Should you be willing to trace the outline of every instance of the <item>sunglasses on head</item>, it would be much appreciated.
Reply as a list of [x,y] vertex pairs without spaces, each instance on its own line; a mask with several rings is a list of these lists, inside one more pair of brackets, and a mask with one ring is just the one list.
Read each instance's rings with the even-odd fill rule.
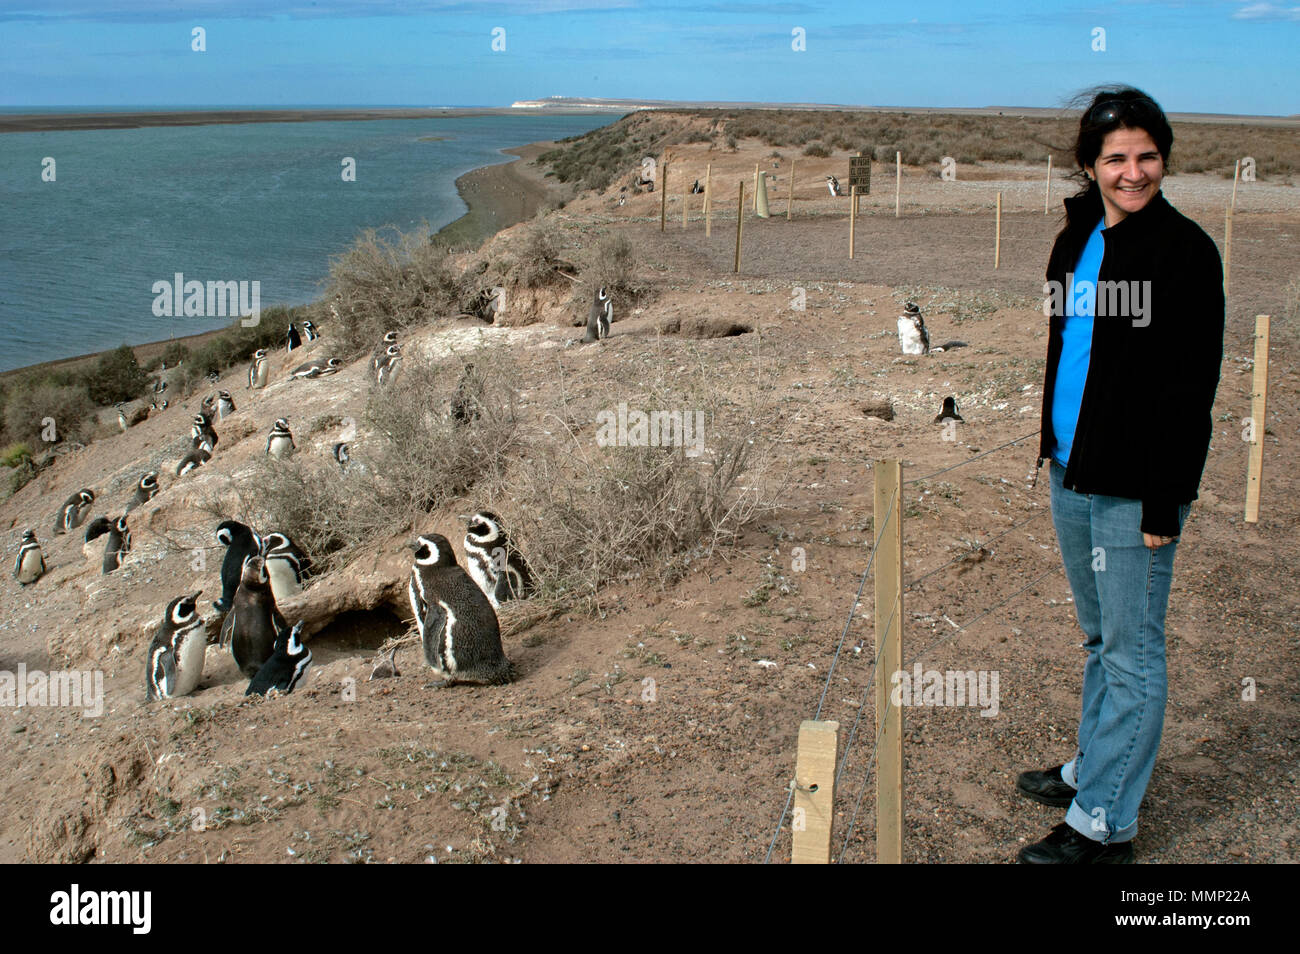
[[1118,121],[1130,116],[1155,116],[1158,112],[1158,108],[1150,99],[1112,99],[1103,101],[1093,106],[1089,111],[1087,118],[1089,123],[1106,123]]

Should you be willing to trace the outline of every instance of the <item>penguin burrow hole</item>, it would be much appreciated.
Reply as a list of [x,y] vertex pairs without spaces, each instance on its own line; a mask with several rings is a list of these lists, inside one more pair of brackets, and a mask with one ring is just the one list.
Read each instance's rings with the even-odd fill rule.
[[739,336],[753,332],[753,327],[743,323],[721,318],[706,317],[700,318],[685,318],[672,317],[659,322],[658,331],[663,334],[670,334],[699,339],[708,339]]
[[308,643],[313,655],[313,663],[320,664],[342,658],[369,657],[388,639],[402,636],[410,627],[387,607],[379,606],[371,610],[354,610],[341,613],[326,626],[311,637]]

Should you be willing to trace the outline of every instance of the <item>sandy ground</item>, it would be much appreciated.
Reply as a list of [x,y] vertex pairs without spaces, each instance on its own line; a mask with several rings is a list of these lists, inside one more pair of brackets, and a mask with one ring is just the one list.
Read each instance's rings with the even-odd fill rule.
[[[854,862],[873,861],[874,774],[867,776],[874,716],[868,686],[874,622],[870,601],[852,608],[871,538],[872,460],[901,456],[907,481],[959,463],[965,466],[909,486],[903,508],[906,573],[904,654],[929,668],[998,671],[1001,697],[997,718],[973,708],[909,708],[905,714],[906,862],[1004,862],[1060,820],[1060,813],[1015,796],[1014,775],[1068,757],[1076,716],[1083,653],[1047,510],[1046,476],[1029,489],[1036,440],[975,457],[1037,429],[1047,329],[1036,300],[1055,222],[1026,200],[1006,203],[1002,267],[993,271],[988,193],[924,199],[919,171],[903,219],[893,219],[893,196],[872,195],[856,259],[847,261],[846,202],[809,187],[792,222],[747,220],[741,274],[731,273],[734,233],[694,222],[659,233],[657,194],[616,206],[617,191],[571,203],[557,217],[583,241],[604,230],[626,230],[654,293],[640,314],[624,309],[605,344],[576,348],[573,328],[549,326],[485,329],[483,341],[521,358],[518,386],[538,412],[563,398],[583,425],[654,375],[703,365],[739,400],[777,400],[785,426],[774,449],[781,503],[668,591],[633,582],[607,589],[599,618],[565,615],[512,631],[505,648],[522,675],[512,686],[435,692],[408,649],[398,679],[367,683],[373,646],[401,622],[379,617],[344,622],[312,641],[320,661],[307,686],[290,697],[249,703],[227,657],[213,649],[199,692],[165,705],[143,706],[144,641],[139,626],[196,579],[189,551],[213,530],[193,509],[194,488],[172,478],[138,517],[138,559],[107,579],[85,564],[78,541],[46,536],[57,503],[82,484],[103,489],[103,513],[119,507],[136,472],[184,433],[195,399],[64,460],[0,507],[7,540],[34,521],[53,572],[28,590],[1,579],[0,668],[101,667],[108,709],[99,719],[51,708],[0,709],[8,746],[0,755],[0,861],[761,861],[775,832],[793,767],[798,723],[814,714],[845,619],[853,619],[821,716],[841,722],[841,753],[860,715],[836,802],[835,852]],[[1300,208],[1295,189],[1237,216],[1226,351],[1207,473],[1179,548],[1168,627],[1171,689],[1163,740],[1136,841],[1140,863],[1296,860],[1298,599],[1283,568],[1298,557],[1294,410],[1300,393],[1293,331],[1277,323],[1264,445],[1264,516],[1256,526],[1242,523],[1253,314],[1283,314],[1285,283],[1299,271]],[[245,400],[223,435],[212,474],[239,473],[285,406],[346,415],[364,398],[362,369],[355,365],[331,381],[285,382]],[[935,340],[962,339],[968,347],[922,358],[899,355],[894,321],[907,297],[920,302]],[[1176,203],[1221,238],[1221,181],[1179,177]],[[753,333],[700,341],[653,333],[661,319],[703,315],[750,324]],[[955,395],[967,423],[947,442],[930,420],[945,395]],[[760,156],[742,153],[713,167],[730,191]],[[401,540],[375,541],[372,565],[402,573]],[[706,159],[682,149],[677,160],[687,182]],[[455,507],[430,522],[459,542]],[[892,402],[891,422],[863,413],[880,399]],[[334,434],[321,432],[304,452],[324,456]],[[1033,182],[1030,169],[979,189]],[[789,858],[788,817],[773,858]],[[1245,678],[1257,681],[1257,699],[1241,699]],[[805,312],[790,308],[797,287],[808,296]],[[216,586],[213,557],[202,586]]]

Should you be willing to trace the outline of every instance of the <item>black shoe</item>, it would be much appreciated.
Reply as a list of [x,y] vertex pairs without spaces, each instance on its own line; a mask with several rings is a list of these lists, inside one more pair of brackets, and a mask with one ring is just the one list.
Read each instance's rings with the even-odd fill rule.
[[1038,770],[1021,773],[1017,780],[1016,786],[1019,793],[1040,803],[1056,807],[1069,807],[1078,791],[1064,782],[1062,776],[1062,765],[1046,770]]
[[1131,841],[1113,844],[1104,844],[1084,837],[1066,823],[1058,825],[1042,840],[1019,850],[1017,859],[1020,864],[1127,864],[1134,862],[1134,851]]

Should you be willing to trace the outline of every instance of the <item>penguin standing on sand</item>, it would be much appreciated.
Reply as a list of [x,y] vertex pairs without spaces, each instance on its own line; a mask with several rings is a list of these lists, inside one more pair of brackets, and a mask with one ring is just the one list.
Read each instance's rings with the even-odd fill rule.
[[400,366],[401,356],[401,349],[399,345],[394,344],[389,346],[386,352],[379,362],[376,372],[376,382],[381,386],[391,381]]
[[210,454],[213,450],[218,439],[216,432],[211,423],[211,417],[206,411],[195,415],[191,429],[192,447],[196,449],[206,445]]
[[146,702],[183,696],[193,691],[201,677],[205,658],[206,640],[203,630],[204,621],[198,611],[199,590],[192,595],[177,597],[168,604],[161,623],[149,647],[146,659]]
[[289,323],[286,339],[287,351],[291,352],[295,349],[301,346],[302,342],[300,334],[294,322]]
[[265,388],[269,378],[269,360],[265,349],[259,349],[254,354],[250,362],[247,388],[252,389]]
[[252,678],[245,695],[265,695],[272,690],[285,694],[290,693],[304,679],[312,660],[311,652],[301,641],[301,632],[304,624],[301,619],[290,629],[282,630],[277,633],[273,654]]
[[126,555],[131,549],[131,535],[127,525],[126,518],[124,514],[116,520],[108,533],[103,557],[102,574],[109,574],[121,566]]
[[915,302],[909,301],[905,303],[905,313],[897,319],[898,336],[903,354],[916,355],[928,355],[930,351],[930,339],[919,307]]
[[124,408],[122,404],[115,405],[117,411],[119,430],[124,433],[128,428],[129,424],[125,415]]
[[377,344],[372,353],[372,372],[377,374],[379,370],[382,359],[387,355],[389,347],[397,343],[398,332],[394,331],[389,331],[384,335],[382,340]]
[[834,197],[838,197],[843,195],[837,178],[832,175],[825,176],[830,195]]
[[125,512],[129,513],[150,500],[156,495],[159,489],[158,478],[158,472],[151,472],[144,473],[137,484],[136,491],[126,506]]
[[613,318],[612,300],[603,285],[597,292],[589,312],[583,343],[588,343],[607,338],[610,333],[610,328]]
[[215,409],[216,395],[207,395],[201,400],[200,412],[206,416],[210,421],[215,413]]
[[348,473],[350,464],[350,452],[348,442],[338,442],[333,445],[333,454],[334,458],[339,465],[342,473],[346,475]]
[[320,339],[321,335],[310,320],[304,320],[302,323],[302,334],[305,339],[305,344],[310,345]]
[[311,561],[284,533],[270,532],[262,538],[261,553],[265,559],[266,570],[270,580],[273,594],[278,603],[302,591],[305,579],[311,567]]
[[263,543],[258,534],[245,524],[230,519],[219,524],[216,533],[217,542],[226,548],[221,570],[222,593],[220,599],[213,603],[218,612],[227,613],[233,604],[234,597],[239,585],[245,558],[261,554]]
[[61,507],[54,526],[54,534],[61,534],[66,533],[82,525],[96,497],[91,489],[82,489],[68,498]]
[[504,684],[514,679],[513,667],[504,654],[496,615],[486,596],[458,563],[449,541],[439,534],[431,533],[417,538],[413,545],[414,561],[408,586],[408,595],[420,635],[426,661],[443,679],[433,684],[434,689],[461,683]]
[[234,596],[233,604],[222,625],[221,645],[229,644],[236,665],[250,680],[273,654],[277,633],[287,627],[282,615],[276,606],[263,558],[259,556],[250,556],[244,560],[239,587]]
[[532,584],[531,572],[523,556],[507,538],[501,527],[499,518],[491,511],[480,510],[470,517],[464,544],[467,571],[495,609],[499,609],[503,601],[525,597]]
[[949,421],[964,422],[964,418],[959,415],[957,405],[953,396],[949,396],[944,398],[941,410],[932,423],[945,423]]
[[222,420],[235,412],[236,408],[232,397],[229,392],[225,390],[221,390],[218,395],[217,408],[217,416],[219,420]]
[[280,459],[284,459],[292,455],[296,448],[293,438],[286,419],[281,418],[276,420],[268,438],[266,451],[267,455]]
[[34,531],[30,529],[24,532],[15,561],[13,574],[16,580],[23,586],[33,583],[43,575],[46,569],[42,552],[36,538]]

